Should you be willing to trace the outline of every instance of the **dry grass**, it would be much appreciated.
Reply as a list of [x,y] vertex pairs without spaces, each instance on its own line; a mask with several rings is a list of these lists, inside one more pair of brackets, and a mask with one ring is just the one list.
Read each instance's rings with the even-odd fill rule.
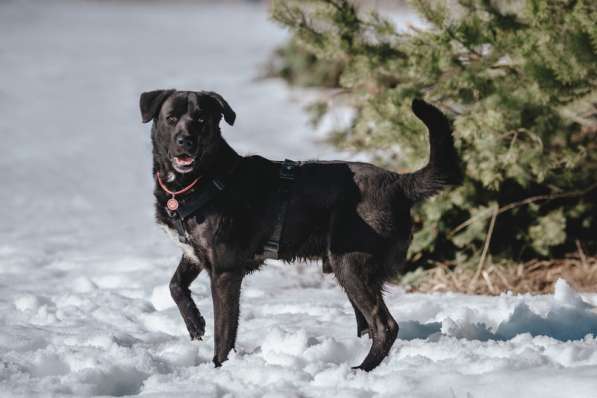
[[572,286],[579,291],[586,292],[597,292],[597,257],[586,257],[581,250],[577,256],[555,260],[536,260],[522,264],[487,265],[479,272],[479,268],[454,267],[447,264],[438,264],[434,268],[416,273],[409,282],[403,283],[410,292],[459,292],[464,293],[497,295],[503,292],[510,291],[514,293],[553,293],[553,285],[559,278],[563,278]]

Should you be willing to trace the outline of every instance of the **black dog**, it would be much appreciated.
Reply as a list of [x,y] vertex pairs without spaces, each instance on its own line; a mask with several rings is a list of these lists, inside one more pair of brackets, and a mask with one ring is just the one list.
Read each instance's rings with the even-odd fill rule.
[[220,134],[219,123],[222,118],[232,126],[236,115],[225,100],[217,93],[168,90],[144,92],[139,99],[143,122],[152,121],[153,169],[156,180],[155,195],[157,220],[181,239],[184,252],[170,284],[171,293],[181,313],[192,339],[202,339],[205,323],[191,297],[189,286],[203,268],[210,274],[215,318],[215,365],[220,366],[234,346],[237,332],[241,283],[244,275],[259,268],[263,262],[263,248],[276,230],[284,226],[277,255],[281,260],[322,259],[324,270],[332,272],[346,292],[355,312],[358,337],[367,332],[373,341],[369,353],[358,368],[368,371],[376,367],[387,355],[398,334],[398,326],[385,305],[382,295],[382,284],[401,270],[412,235],[410,209],[414,203],[437,193],[447,185],[458,184],[460,177],[459,162],[455,151],[449,122],[438,109],[421,100],[413,100],[412,110],[426,125],[430,134],[430,159],[425,167],[413,173],[397,174],[366,163],[308,161],[295,168],[287,196],[280,193],[284,181],[279,177],[283,164],[257,156],[242,157],[231,148]]

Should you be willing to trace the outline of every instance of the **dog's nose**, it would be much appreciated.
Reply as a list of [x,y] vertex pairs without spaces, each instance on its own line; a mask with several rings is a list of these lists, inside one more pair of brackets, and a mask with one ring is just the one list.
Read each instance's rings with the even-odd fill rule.
[[185,134],[178,134],[176,138],[176,144],[182,148],[188,151],[192,150],[195,144],[195,140],[194,139],[191,135]]

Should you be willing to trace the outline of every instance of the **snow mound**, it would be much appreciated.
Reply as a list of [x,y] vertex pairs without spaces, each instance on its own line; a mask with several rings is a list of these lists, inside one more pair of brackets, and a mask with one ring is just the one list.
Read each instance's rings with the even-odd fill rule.
[[597,335],[597,315],[592,305],[584,301],[578,293],[572,289],[565,280],[559,279],[555,286],[555,292],[549,301],[547,314],[543,315],[532,310],[527,303],[523,301],[515,306],[513,311],[509,318],[501,322],[494,330],[483,322],[474,322],[474,315],[469,313],[461,322],[456,322],[449,318],[444,319],[441,326],[441,332],[446,335],[473,340],[509,340],[520,334],[528,333],[533,336],[544,336],[563,341],[583,339],[586,335]]

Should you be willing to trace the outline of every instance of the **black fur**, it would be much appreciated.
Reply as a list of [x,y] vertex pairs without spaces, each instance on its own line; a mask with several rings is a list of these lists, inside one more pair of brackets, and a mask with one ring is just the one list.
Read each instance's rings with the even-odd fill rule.
[[[280,258],[287,261],[298,259],[322,259],[324,271],[331,271],[345,290],[355,312],[358,336],[367,332],[372,340],[371,350],[358,368],[370,371],[385,358],[398,334],[398,325],[389,312],[382,298],[382,284],[402,269],[411,239],[411,207],[417,201],[435,194],[447,185],[459,183],[460,173],[449,122],[438,109],[421,100],[414,100],[412,107],[414,112],[428,127],[430,134],[430,161],[424,168],[413,173],[400,175],[366,163],[333,161],[308,161],[298,169],[287,209],[287,216],[280,249]],[[220,135],[219,122],[222,116],[232,125],[235,118],[234,112],[222,97],[214,93],[164,90],[141,94],[141,111],[144,122],[153,119],[152,136],[154,162],[152,171],[174,178],[166,184],[172,190],[180,189],[199,177],[204,181],[223,176],[227,182],[226,191],[197,215],[187,218],[184,226],[189,235],[191,247],[183,255],[169,288],[193,339],[200,339],[204,332],[204,321],[192,300],[188,287],[201,270],[207,270],[211,279],[215,321],[215,365],[220,366],[234,346],[238,322],[240,287],[244,275],[259,268],[263,262],[256,258],[275,226],[280,163],[257,156],[240,157]],[[165,209],[165,203],[169,196],[156,184],[155,192],[157,222],[174,229]],[[182,174],[173,165],[173,157],[196,159]],[[183,148],[176,143],[179,136],[188,137],[191,143]]]

